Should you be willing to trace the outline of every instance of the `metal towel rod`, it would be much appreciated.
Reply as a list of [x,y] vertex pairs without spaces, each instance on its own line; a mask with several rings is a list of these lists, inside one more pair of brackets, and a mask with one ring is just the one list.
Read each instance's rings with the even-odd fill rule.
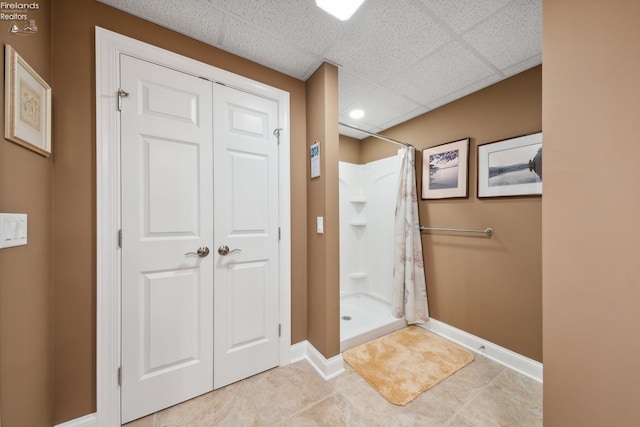
[[427,227],[420,226],[420,231],[434,231],[455,232],[478,233],[482,233],[488,236],[492,235],[494,231],[493,229],[489,227],[484,229],[473,229],[451,228]]

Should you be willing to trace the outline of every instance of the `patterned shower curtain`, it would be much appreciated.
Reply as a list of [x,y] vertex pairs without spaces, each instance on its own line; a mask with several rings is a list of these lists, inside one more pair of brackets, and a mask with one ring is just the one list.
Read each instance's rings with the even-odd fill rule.
[[424,265],[419,226],[415,169],[415,147],[407,147],[400,150],[400,154],[402,158],[395,216],[394,271],[393,277],[392,312],[394,316],[400,318],[404,316],[409,324],[424,323],[428,320],[428,311]]

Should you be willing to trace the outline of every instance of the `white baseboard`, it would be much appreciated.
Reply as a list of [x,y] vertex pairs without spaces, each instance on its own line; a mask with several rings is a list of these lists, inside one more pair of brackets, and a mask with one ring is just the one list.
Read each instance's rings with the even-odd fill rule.
[[292,345],[290,353],[290,363],[294,363],[307,358],[307,345],[311,345],[305,340]]
[[476,353],[487,357],[511,369],[540,382],[543,382],[543,364],[471,334],[451,326],[435,319],[431,318],[427,323],[419,326],[460,345]]
[[97,421],[96,414],[94,413],[88,415],[65,422],[61,424],[57,424],[55,427],[97,427]]
[[338,376],[344,372],[344,368],[342,354],[339,354],[329,359],[327,359],[309,342],[305,340],[291,346],[291,363],[293,363],[306,358],[314,368],[325,380],[329,380]]

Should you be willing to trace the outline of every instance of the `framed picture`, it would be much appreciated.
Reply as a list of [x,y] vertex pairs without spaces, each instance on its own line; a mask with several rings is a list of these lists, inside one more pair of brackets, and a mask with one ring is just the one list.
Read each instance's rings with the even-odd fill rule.
[[464,198],[468,197],[468,173],[469,151],[469,138],[458,140],[422,150],[423,167],[422,172],[422,199]]
[[47,157],[51,154],[51,88],[10,45],[6,45],[5,50],[5,138],[32,150]]
[[537,133],[485,144],[478,147],[478,197],[542,195],[542,132]]

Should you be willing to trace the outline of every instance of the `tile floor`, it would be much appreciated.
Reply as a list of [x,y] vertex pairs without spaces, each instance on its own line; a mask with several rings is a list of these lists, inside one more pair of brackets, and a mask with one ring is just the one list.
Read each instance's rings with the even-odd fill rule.
[[251,426],[418,426],[478,427],[499,426],[542,426],[542,385],[484,357],[476,355],[475,360],[464,368],[402,407],[390,404],[345,363],[346,372],[333,380],[324,381],[306,360],[284,367],[276,368],[130,423],[125,427],[230,426],[236,427]]

